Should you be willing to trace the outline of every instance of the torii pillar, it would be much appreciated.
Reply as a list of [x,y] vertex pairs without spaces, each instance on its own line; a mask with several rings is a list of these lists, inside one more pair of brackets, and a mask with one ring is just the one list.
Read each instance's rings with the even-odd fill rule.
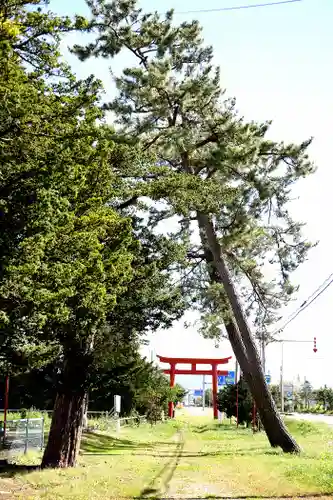
[[[227,364],[231,358],[231,357],[215,359],[209,358],[175,358],[160,356],[158,355],[160,362],[170,364],[170,369],[164,369],[163,372],[170,375],[170,387],[174,387],[175,383],[175,374],[213,375],[212,376],[213,410],[215,419],[218,419],[217,397],[218,385],[218,375],[228,375],[228,371],[218,370],[218,365],[223,364]],[[168,413],[170,418],[173,418],[174,408],[173,402],[169,402]],[[191,364],[191,369],[176,369],[177,362],[179,364]],[[212,369],[197,369],[197,364],[204,365],[210,365]]]

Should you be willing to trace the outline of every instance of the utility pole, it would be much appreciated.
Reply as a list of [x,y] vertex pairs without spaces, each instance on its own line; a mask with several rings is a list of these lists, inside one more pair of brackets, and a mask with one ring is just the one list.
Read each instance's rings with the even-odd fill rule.
[[281,354],[280,375],[280,381],[281,403],[281,413],[285,412],[284,411],[284,384],[283,380],[284,376],[283,369],[284,371],[284,344],[285,342],[294,343],[313,343],[313,352],[315,353],[318,351],[317,346],[317,340],[315,336],[313,340],[300,340],[280,339],[275,341],[281,343]]
[[285,412],[284,411],[284,389],[283,374],[284,348],[284,341],[281,341],[281,356],[280,375],[280,385],[281,403],[281,413]]
[[202,398],[202,408],[204,412],[205,409],[205,375],[203,375],[203,383]]

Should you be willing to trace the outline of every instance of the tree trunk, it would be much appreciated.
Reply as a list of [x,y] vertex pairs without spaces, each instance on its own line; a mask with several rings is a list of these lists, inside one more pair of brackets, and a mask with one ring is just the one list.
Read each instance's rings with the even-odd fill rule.
[[87,392],[85,395],[84,407],[83,412],[83,419],[82,426],[83,430],[87,430],[88,428],[88,413],[89,397]]
[[245,355],[241,339],[235,325],[230,321],[225,325],[232,348],[241,368],[244,377],[249,387],[259,413],[261,422],[266,432],[269,441],[272,447],[276,447],[280,446],[284,452],[294,453],[298,453],[300,449],[295,441],[288,432],[278,412],[273,398],[264,378],[263,372],[260,365],[260,360],[258,360],[258,365],[249,362]]
[[236,357],[239,363],[245,379],[248,384],[258,409],[262,423],[264,427],[271,446],[275,447],[280,446],[284,452],[294,453],[298,453],[300,449],[296,442],[288,432],[278,413],[273,399],[265,380],[258,352],[244,313],[240,303],[229,271],[222,253],[221,247],[218,241],[213,224],[208,216],[201,213],[197,213],[197,218],[202,240],[205,245],[210,251],[216,273],[214,273],[215,277],[223,286],[231,308],[236,325],[231,320],[226,326],[228,336]]
[[82,432],[83,415],[85,407],[85,402],[86,398],[84,393],[70,393],[57,394],[56,398],[48,441],[41,464],[42,468],[63,468],[75,466],[80,447]]
[[64,355],[64,360],[63,369],[58,381],[58,390],[55,402],[49,436],[47,444],[41,464],[42,468],[63,468],[75,466],[80,447],[82,434],[83,419],[88,399],[87,391],[89,374],[91,363],[91,358],[86,347],[75,344],[67,349]]

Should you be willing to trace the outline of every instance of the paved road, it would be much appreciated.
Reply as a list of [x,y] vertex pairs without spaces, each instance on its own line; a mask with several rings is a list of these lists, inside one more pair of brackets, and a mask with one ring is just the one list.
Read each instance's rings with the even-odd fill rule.
[[[288,418],[293,418],[299,420],[303,420],[320,423],[320,422],[328,424],[333,426],[333,415],[304,414],[296,413],[288,414]],[[178,411],[184,414],[184,413],[188,415],[195,416],[213,416],[213,412],[212,408],[207,408],[203,411],[202,407],[196,407],[192,406],[190,407],[186,407],[181,410],[176,411],[176,415]]]
[[329,425],[333,425],[333,415],[328,415],[308,414],[303,414],[295,413],[289,416],[291,417],[300,420],[304,420],[314,422],[321,423],[319,422],[325,423]]

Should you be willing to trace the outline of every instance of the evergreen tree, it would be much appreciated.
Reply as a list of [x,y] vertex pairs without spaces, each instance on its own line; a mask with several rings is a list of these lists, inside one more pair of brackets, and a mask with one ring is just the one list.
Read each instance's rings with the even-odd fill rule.
[[205,405],[209,407],[211,407],[213,404],[213,398],[212,389],[210,388],[206,388],[205,391]]
[[[241,378],[236,385],[226,385],[218,394],[217,402],[219,411],[221,412],[225,412],[228,418],[235,417],[236,419],[238,414],[238,422],[240,425],[244,424],[248,427],[253,419],[253,401],[248,387],[245,381]],[[237,398],[238,400],[238,410],[237,407]],[[237,388],[238,390],[238,396],[237,393]]]
[[278,385],[270,385],[269,388],[275,403],[278,408],[281,408],[281,393],[280,386]]
[[313,393],[315,398],[318,403],[322,405],[324,410],[326,411],[327,410],[332,411],[333,409],[333,389],[326,386],[322,387]]
[[100,83],[91,77],[84,81],[77,81],[59,57],[59,36],[73,29],[84,29],[88,24],[79,16],[74,22],[37,9],[40,2],[13,1],[3,4],[0,38],[1,94],[4,106],[0,112],[0,129],[2,172],[0,183],[0,318],[1,361],[3,368],[12,374],[32,369],[39,375],[53,366],[57,368],[57,377],[52,380],[56,398],[51,429],[43,460],[43,467],[74,465],[80,444],[83,411],[86,403],[88,390],[92,389],[106,353],[112,358],[112,349],[119,340],[137,350],[139,333],[169,324],[182,313],[184,304],[180,297],[179,288],[173,287],[167,271],[181,255],[180,247],[165,238],[152,235],[137,218],[133,216],[119,200],[127,195],[129,186],[123,172],[145,171],[146,166],[135,150],[117,143],[113,129],[106,125],[100,105],[101,90]]
[[[181,386],[177,385],[171,391],[168,378],[155,366],[140,355],[134,345],[127,343],[123,343],[112,352],[107,355],[108,363],[100,366],[97,371],[95,366],[93,380],[89,388],[89,410],[104,411],[110,411],[114,404],[114,395],[119,394],[121,398],[121,415],[126,416],[133,414],[146,415],[153,405],[160,417],[162,412],[167,413],[168,401],[171,400],[176,403],[182,400],[186,392]],[[21,409],[26,408],[36,408],[42,410],[52,410],[57,391],[59,373],[62,369],[61,360],[55,360],[45,366],[14,375],[10,382],[10,407]],[[0,397],[4,392],[4,382],[0,379]]]
[[[207,268],[204,304],[210,303],[209,319],[213,326],[224,323],[232,346],[246,380],[256,401],[271,446],[280,446],[287,452],[300,451],[280,419],[265,380],[255,342],[242,307],[245,302],[258,322],[268,324],[276,319],[276,311],[294,292],[288,275],[305,259],[310,244],[301,237],[301,224],[292,220],[287,208],[292,183],[314,171],[305,153],[310,141],[298,145],[278,143],[265,138],[270,123],[248,123],[236,114],[234,99],[225,99],[221,89],[219,71],[212,66],[213,50],[202,43],[201,29],[197,21],[174,25],[171,11],[161,18],[157,13],[147,14],[138,9],[134,0],[115,0],[109,3],[101,0],[92,0],[88,2],[93,15],[91,28],[95,29],[96,40],[85,47],[74,46],[74,50],[82,60],[92,56],[114,57],[126,48],[136,59],[137,65],[124,69],[122,76],[114,78],[119,94],[106,108],[113,111],[126,141],[140,144],[143,150],[153,152],[157,158],[156,167],[143,177],[132,176],[132,183],[138,188],[127,203],[136,203],[140,195],[164,202],[163,210],[152,210],[151,220],[157,222],[164,218],[179,217],[182,227],[181,236],[189,243],[188,256],[205,263]],[[272,282],[265,282],[263,267],[269,263],[276,268],[278,278]],[[201,239],[192,239],[193,221],[197,224]],[[202,297],[202,285],[197,287]]]
[[305,409],[309,409],[310,405],[310,401],[313,396],[313,389],[311,383],[307,380],[305,380],[300,390],[300,396],[304,405]]
[[[30,9],[25,2],[8,1],[1,5],[0,75],[0,93],[3,106],[0,112],[1,169],[0,190],[0,315],[1,355],[8,371],[19,363],[25,366],[33,353],[39,362],[43,349],[49,358],[56,354],[61,357],[61,371],[57,381],[57,392],[52,423],[42,465],[64,467],[75,464],[80,444],[83,409],[95,359],[95,346],[108,340],[105,324],[118,296],[126,289],[133,276],[132,261],[138,247],[129,218],[121,216],[109,202],[117,197],[119,187],[115,176],[121,162],[136,164],[136,153],[114,143],[114,131],[103,123],[103,113],[100,108],[100,84],[92,77],[79,82],[58,59],[58,31],[68,31],[68,22]],[[27,48],[31,58],[23,56]]]

